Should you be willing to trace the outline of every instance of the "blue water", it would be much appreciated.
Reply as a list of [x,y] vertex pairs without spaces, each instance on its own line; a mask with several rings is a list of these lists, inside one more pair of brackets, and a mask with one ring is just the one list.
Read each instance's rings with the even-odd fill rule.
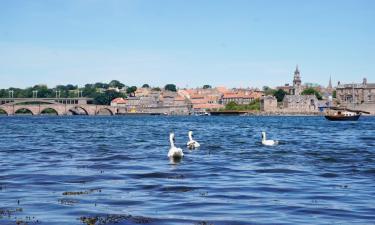
[[[157,224],[251,224],[375,224],[375,117],[362,117],[358,122],[330,122],[320,117],[83,117],[0,117],[0,224],[15,224],[22,221],[28,224]],[[168,160],[169,134],[172,130],[176,135],[176,145],[183,148],[185,156],[181,162],[174,164]],[[195,138],[202,144],[199,150],[188,150],[186,146],[188,129],[193,130]],[[267,131],[269,139],[280,140],[280,145],[273,147],[261,146],[260,139],[262,130]]]

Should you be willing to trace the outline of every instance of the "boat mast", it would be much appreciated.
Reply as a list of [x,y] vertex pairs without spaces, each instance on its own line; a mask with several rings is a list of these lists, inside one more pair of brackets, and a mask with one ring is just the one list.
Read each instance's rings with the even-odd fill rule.
[[354,86],[354,81],[352,87],[353,95],[353,99],[352,97],[353,105],[352,103],[353,106],[353,110],[355,106],[355,99]]

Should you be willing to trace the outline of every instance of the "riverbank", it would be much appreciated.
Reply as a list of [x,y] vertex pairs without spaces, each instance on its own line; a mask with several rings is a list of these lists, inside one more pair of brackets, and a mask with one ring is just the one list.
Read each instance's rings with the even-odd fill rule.
[[[29,113],[27,114],[13,114],[15,115],[0,114],[0,117],[4,117],[25,116],[79,116],[322,116],[326,115],[322,112],[307,113],[293,112],[284,113],[280,112],[271,112],[251,111],[217,111],[213,112],[208,112],[208,114],[201,115],[191,114],[176,114],[156,113],[136,112],[109,114],[103,114],[89,115],[85,114],[69,115],[58,115],[54,113],[48,114],[42,114],[34,115]],[[361,116],[375,116],[375,114],[364,114]]]
[[321,112],[307,112],[303,113],[299,112],[266,112],[254,110],[248,111],[224,110],[226,111],[214,111],[208,112],[213,116],[229,116],[227,115],[236,116],[234,115],[243,116],[320,116],[325,115]]

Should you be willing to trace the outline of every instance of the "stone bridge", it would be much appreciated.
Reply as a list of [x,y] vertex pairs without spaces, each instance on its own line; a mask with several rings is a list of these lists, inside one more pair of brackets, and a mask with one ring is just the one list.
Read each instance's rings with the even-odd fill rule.
[[117,108],[105,105],[99,105],[87,104],[87,101],[80,99],[65,99],[57,101],[54,99],[20,99],[8,100],[0,99],[0,111],[4,112],[8,115],[14,115],[21,111],[27,111],[33,115],[40,115],[48,111],[53,111],[57,115],[113,115],[117,114]]

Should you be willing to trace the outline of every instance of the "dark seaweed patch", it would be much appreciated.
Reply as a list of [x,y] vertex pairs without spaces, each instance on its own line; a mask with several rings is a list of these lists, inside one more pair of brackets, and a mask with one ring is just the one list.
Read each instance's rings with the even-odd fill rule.
[[17,225],[24,225],[39,224],[40,222],[40,221],[35,219],[35,217],[27,216],[24,218],[20,218],[15,215],[18,213],[24,212],[22,208],[16,208],[14,209],[0,209],[0,219],[4,217],[8,217],[9,219],[11,218],[15,220],[14,223]]
[[215,224],[205,221],[200,221],[200,222],[193,224],[196,225],[213,225]]
[[154,219],[146,217],[141,216],[123,215],[107,215],[105,216],[95,216],[89,217],[83,216],[79,218],[80,221],[85,224],[90,225],[97,225],[114,224],[119,223],[123,221],[127,221],[138,224],[146,224],[150,223],[154,221]]
[[0,217],[1,217],[5,216],[10,217],[16,213],[21,212],[24,210],[21,208],[16,208],[14,209],[0,209]]
[[62,195],[70,195],[68,196],[75,195],[85,195],[90,194],[94,192],[101,192],[101,189],[89,189],[91,190],[81,191],[77,191],[75,192],[71,191],[67,192],[63,192]]

